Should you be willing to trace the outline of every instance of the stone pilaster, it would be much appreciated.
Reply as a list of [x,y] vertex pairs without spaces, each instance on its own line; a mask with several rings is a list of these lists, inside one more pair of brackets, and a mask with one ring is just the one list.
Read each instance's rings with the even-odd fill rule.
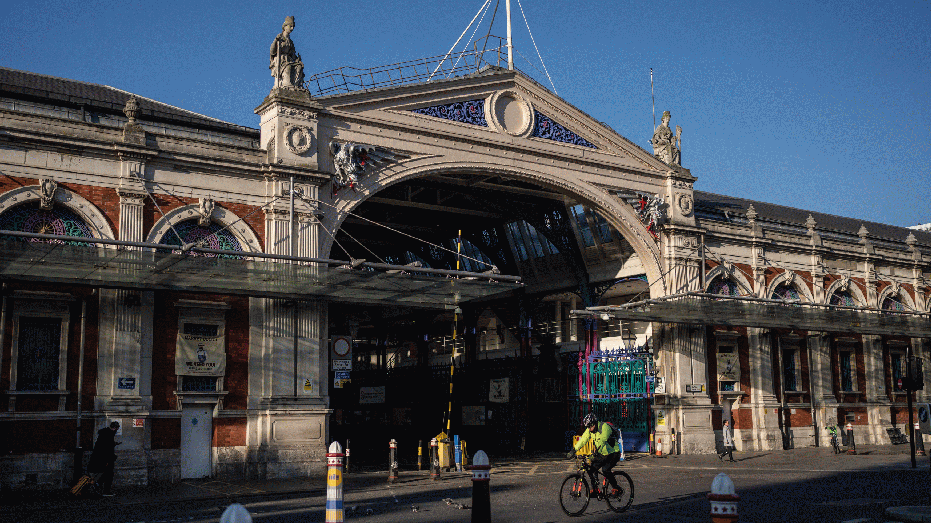
[[781,449],[781,436],[778,423],[778,409],[780,405],[774,389],[772,350],[773,346],[772,335],[768,329],[748,328],[749,361],[751,384],[751,407],[753,414],[753,423],[752,440],[757,450],[772,450]]
[[808,349],[811,359],[809,366],[812,392],[812,406],[818,429],[818,446],[825,446],[830,444],[830,437],[822,428],[828,425],[837,423],[836,417],[837,399],[833,392],[832,369],[830,353],[830,339],[827,333],[821,332],[810,332],[808,339]]

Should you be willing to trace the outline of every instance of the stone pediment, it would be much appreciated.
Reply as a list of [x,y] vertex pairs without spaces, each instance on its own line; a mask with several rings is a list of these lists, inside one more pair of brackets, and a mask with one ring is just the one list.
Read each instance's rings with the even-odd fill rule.
[[373,123],[472,141],[483,141],[515,147],[524,147],[530,152],[560,155],[596,161],[599,157],[624,169],[664,174],[671,169],[651,154],[602,123],[581,111],[519,72],[495,68],[477,74],[445,80],[391,87],[324,97],[317,99],[334,118],[346,117],[369,120]]

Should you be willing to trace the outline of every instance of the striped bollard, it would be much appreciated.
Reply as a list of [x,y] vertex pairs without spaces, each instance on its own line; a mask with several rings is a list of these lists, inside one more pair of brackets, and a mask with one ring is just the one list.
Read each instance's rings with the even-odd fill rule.
[[491,523],[490,508],[490,464],[487,454],[483,451],[479,450],[475,454],[472,461],[473,465],[469,467],[472,471],[472,480],[473,484],[472,499],[472,512],[471,523]]
[[711,487],[711,491],[707,496],[710,502],[711,509],[710,514],[712,523],[732,523],[738,521],[738,512],[737,508],[739,497],[735,492],[735,487],[732,481],[726,473],[719,473],[714,479]]
[[333,442],[330,446],[327,455],[327,483],[326,514],[325,523],[342,523],[344,520],[343,497],[343,491],[342,486],[343,482],[342,471],[343,459],[342,446],[337,442]]

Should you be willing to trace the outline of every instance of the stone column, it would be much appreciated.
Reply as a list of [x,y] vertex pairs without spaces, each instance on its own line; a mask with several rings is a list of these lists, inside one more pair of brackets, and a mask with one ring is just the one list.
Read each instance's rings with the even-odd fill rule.
[[816,415],[818,446],[830,446],[830,437],[823,428],[830,424],[837,424],[836,411],[838,404],[837,399],[833,392],[833,372],[831,363],[830,344],[830,339],[827,333],[821,332],[810,332],[808,339],[808,350],[811,358],[810,365],[810,371],[813,409]]

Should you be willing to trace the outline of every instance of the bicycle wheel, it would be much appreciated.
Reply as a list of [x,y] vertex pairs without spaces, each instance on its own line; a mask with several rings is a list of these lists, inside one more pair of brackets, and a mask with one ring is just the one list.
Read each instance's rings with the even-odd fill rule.
[[561,508],[568,516],[579,516],[585,511],[589,503],[590,490],[586,479],[580,474],[574,474],[566,477],[561,486],[559,496]]
[[634,498],[634,485],[631,478],[626,472],[620,471],[616,471],[614,474],[619,487],[619,493],[614,496],[606,495],[605,500],[610,509],[616,512],[625,512],[630,506]]

